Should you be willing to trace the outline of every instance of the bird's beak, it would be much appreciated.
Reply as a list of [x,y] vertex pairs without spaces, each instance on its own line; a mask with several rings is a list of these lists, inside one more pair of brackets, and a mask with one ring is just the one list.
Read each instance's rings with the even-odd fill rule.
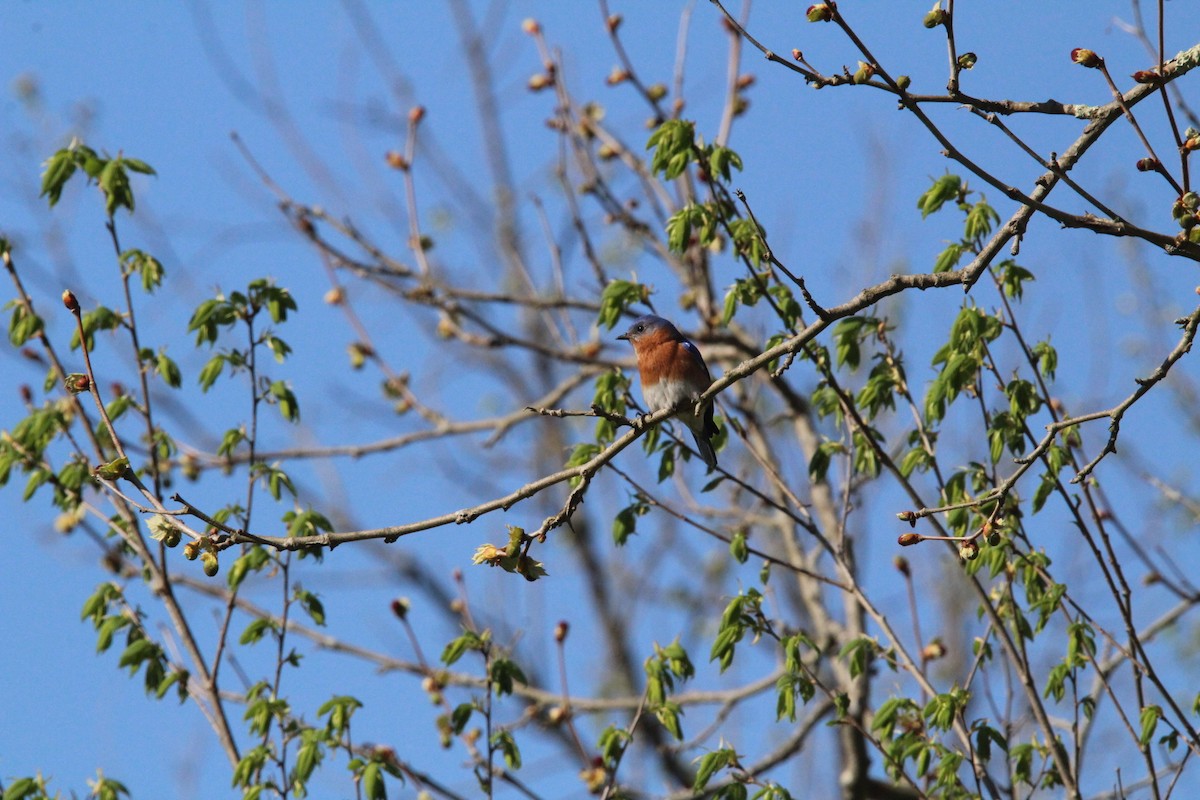
[[630,336],[626,333],[620,335],[616,338],[619,340],[623,340],[628,341]]

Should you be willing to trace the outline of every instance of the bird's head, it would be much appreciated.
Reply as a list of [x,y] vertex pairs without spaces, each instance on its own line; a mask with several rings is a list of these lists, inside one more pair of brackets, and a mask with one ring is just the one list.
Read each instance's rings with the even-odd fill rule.
[[616,338],[630,342],[636,347],[641,343],[647,343],[661,339],[669,339],[678,340],[683,338],[669,321],[654,315],[645,315],[634,320],[626,332]]

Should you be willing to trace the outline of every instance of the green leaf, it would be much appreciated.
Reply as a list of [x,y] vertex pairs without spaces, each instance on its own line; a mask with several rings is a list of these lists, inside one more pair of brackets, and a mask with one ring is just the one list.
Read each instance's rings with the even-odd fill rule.
[[1159,720],[1162,716],[1162,710],[1160,706],[1156,705],[1150,705],[1142,708],[1140,715],[1140,722],[1141,732],[1139,738],[1139,742],[1144,748],[1150,744]]
[[937,179],[930,188],[919,197],[917,206],[921,211],[922,219],[940,210],[947,201],[957,199],[962,188],[961,177],[950,174],[946,174]]

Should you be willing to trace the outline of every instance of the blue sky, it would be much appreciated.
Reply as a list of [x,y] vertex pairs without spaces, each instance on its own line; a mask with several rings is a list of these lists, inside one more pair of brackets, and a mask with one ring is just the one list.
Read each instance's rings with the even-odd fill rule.
[[[378,377],[346,371],[344,349],[353,337],[338,313],[320,301],[328,285],[311,250],[291,231],[229,137],[235,131],[265,170],[296,199],[346,214],[398,253],[406,240],[398,175],[385,169],[383,153],[402,144],[398,121],[417,102],[428,108],[427,133],[486,197],[489,182],[465,64],[447,5],[433,4],[176,4],[8,3],[0,13],[7,35],[0,63],[1,179],[0,224],[53,335],[65,341],[68,319],[53,305],[66,284],[86,303],[116,302],[111,249],[93,191],[75,187],[51,213],[37,197],[41,161],[78,132],[96,149],[142,158],[158,170],[157,178],[137,180],[138,214],[118,218],[124,244],[152,250],[167,266],[168,284],[140,317],[185,370],[185,405],[194,415],[236,422],[242,397],[234,384],[202,397],[192,378],[206,357],[190,351],[185,320],[198,299],[267,274],[293,291],[301,313],[280,330],[298,357],[274,372],[298,386],[307,442],[367,441],[394,431],[389,420],[362,412],[376,403]],[[59,789],[80,790],[97,767],[127,783],[137,797],[230,797],[224,763],[206,724],[192,706],[148,702],[136,680],[117,671],[115,654],[95,655],[93,632],[79,620],[79,606],[105,576],[89,543],[53,533],[44,502],[21,503],[19,479],[0,492],[7,565],[1,587],[0,777],[47,771]],[[750,113],[731,142],[747,162],[742,184],[776,245],[828,306],[847,299],[861,283],[898,271],[926,271],[959,223],[951,218],[921,221],[914,199],[927,180],[950,167],[925,132],[876,93],[811,89],[782,69],[769,69],[748,49],[743,61],[757,77]],[[1068,348],[1080,333],[1112,330],[1123,349],[1117,359],[1089,354],[1064,365],[1064,397],[1119,399],[1164,351],[1142,350],[1145,313],[1125,251],[1111,241],[1038,222],[1022,250],[1046,286],[1026,306],[1031,326]],[[487,24],[508,148],[521,191],[551,197],[552,134],[542,125],[552,101],[524,88],[540,61],[519,22],[535,15],[564,54],[566,78],[580,95],[602,98],[615,125],[636,132],[645,111],[602,81],[615,61],[594,4],[524,1],[499,12],[468,4]],[[1129,18],[1127,3],[1077,0],[1006,16],[996,5],[962,12],[959,47],[978,38],[981,58],[965,88],[975,95],[1104,103],[1104,84],[1066,59],[1072,46],[1104,50],[1121,75],[1144,66],[1145,57],[1113,18]],[[340,462],[298,470],[302,483],[346,491],[348,516],[364,527],[409,521],[463,506],[529,479],[525,463],[499,475],[466,453],[439,444],[424,454],[370,467]],[[404,657],[407,644],[387,614],[386,599],[402,592],[379,547],[332,554],[324,570],[300,568],[301,579],[326,595],[331,621],[378,648]],[[502,389],[441,367],[421,318],[397,318],[392,304],[366,295],[359,308],[368,324],[389,333],[389,353],[415,375],[420,389],[453,394],[464,417],[513,403]],[[337,656],[313,654],[296,676],[297,695],[317,706],[338,676],[369,699],[363,726],[383,740],[400,714],[430,717],[361,665]],[[891,33],[898,20],[921,15],[929,2],[862,4],[860,30],[888,63],[911,63],[914,86],[942,87],[944,44]],[[718,120],[727,46],[710,4],[698,1],[692,12],[687,111],[707,136]],[[669,82],[681,3],[614,2],[631,55],[644,73]],[[1111,152],[1088,161],[1078,179],[1110,191],[1152,223],[1164,216],[1171,198],[1125,164],[1133,136],[1123,130],[1105,141]],[[853,63],[849,47],[830,29],[805,25],[793,11],[765,1],[754,8],[750,28],[782,52],[799,46],[812,63]],[[564,603],[561,587],[533,591],[476,570],[468,578],[484,594],[511,603],[509,621],[551,654],[548,632]],[[469,224],[431,170],[417,170],[426,220],[458,270],[482,269]],[[972,145],[972,155],[1024,188],[1041,171],[967,113],[947,106],[938,121]],[[440,570],[467,568],[474,545],[498,538],[499,518],[487,529],[456,529],[400,542]],[[957,293],[934,293],[904,311],[929,337],[912,343],[912,365],[923,365],[962,300]],[[1168,318],[1193,303],[1191,268],[1142,249]],[[11,427],[19,412],[18,383],[40,384],[42,374],[7,349],[0,356],[0,426]],[[1078,134],[1076,120],[1033,120],[1021,129],[1042,152],[1063,148]],[[1150,435],[1145,445],[1175,478],[1192,478],[1175,434]],[[355,22],[365,11],[397,71],[386,80]],[[1126,430],[1135,435],[1172,410],[1168,402],[1128,419]],[[451,628],[431,609],[417,607],[429,621],[428,651]],[[267,432],[275,444],[289,443],[294,433],[281,427]],[[214,485],[192,501],[218,503],[222,487]],[[98,357],[119,373],[120,356],[103,350]],[[987,190],[1003,218],[1012,206]],[[536,218],[525,211],[527,234],[537,236]],[[663,633],[647,626],[643,645]],[[1195,42],[1168,41],[1168,53]],[[890,563],[889,542],[876,555]],[[1175,334],[1165,325],[1157,345]]]

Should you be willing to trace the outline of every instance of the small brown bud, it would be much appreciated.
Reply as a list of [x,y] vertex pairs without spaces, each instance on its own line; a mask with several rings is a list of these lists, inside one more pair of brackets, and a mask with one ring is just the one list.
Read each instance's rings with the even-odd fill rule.
[[560,724],[568,718],[569,714],[568,710],[562,706],[553,706],[547,713],[547,719],[552,725],[556,725]]
[[323,295],[323,301],[327,304],[337,306],[345,302],[346,293],[343,287],[338,286],[330,289]]
[[794,60],[799,61],[803,61],[803,55],[802,51],[797,48],[793,48],[792,52],[792,56]]
[[735,85],[738,90],[743,90],[753,85],[756,81],[756,77],[751,74],[743,74],[738,77]]
[[921,655],[922,661],[927,662],[941,659],[946,655],[947,649],[940,638],[935,638],[921,650]]
[[62,301],[66,309],[74,313],[78,312],[80,307],[76,297],[70,290],[64,290],[62,294]]
[[623,21],[622,15],[618,14],[613,14],[606,18],[606,26],[609,33],[615,33],[621,25]]
[[426,113],[425,107],[420,105],[412,107],[408,113],[408,120],[410,124],[414,126],[420,123],[423,119]]
[[1161,76],[1157,72],[1150,70],[1140,70],[1133,73],[1131,76],[1134,81],[1143,84],[1151,84],[1156,83],[1161,80]]
[[908,560],[902,556],[898,555],[893,557],[893,565],[900,573],[906,577],[911,577],[911,570]]
[[1200,150],[1200,137],[1193,137],[1185,140],[1182,147],[1185,152],[1190,152]]
[[33,398],[31,387],[26,384],[22,384],[19,388],[19,392],[22,402],[27,405],[31,403]]
[[555,627],[554,634],[555,641],[558,643],[562,643],[566,638],[569,632],[569,623],[564,620],[563,621],[559,621]]
[[1159,170],[1161,165],[1159,161],[1154,158],[1147,157],[1139,159],[1136,163],[1137,170],[1142,172],[1157,171]]
[[410,165],[405,157],[399,152],[395,150],[388,150],[385,156],[386,161],[389,167],[397,170],[404,171],[408,170]]
[[625,70],[619,67],[614,67],[606,78],[606,82],[610,87],[626,81],[629,79],[629,73]]
[[910,532],[902,533],[898,538],[898,545],[905,547],[919,543],[922,539],[921,535]]
[[917,519],[916,511],[908,510],[909,511],[898,512],[897,518],[905,522],[909,523],[910,527],[915,527]]
[[523,32],[529,35],[536,35],[541,33],[541,27],[539,22],[532,18],[526,18],[522,23],[521,27]]
[[1104,63],[1099,55],[1090,49],[1084,48],[1076,48],[1071,51],[1070,57],[1073,62],[1081,65],[1087,68],[1098,68]]

